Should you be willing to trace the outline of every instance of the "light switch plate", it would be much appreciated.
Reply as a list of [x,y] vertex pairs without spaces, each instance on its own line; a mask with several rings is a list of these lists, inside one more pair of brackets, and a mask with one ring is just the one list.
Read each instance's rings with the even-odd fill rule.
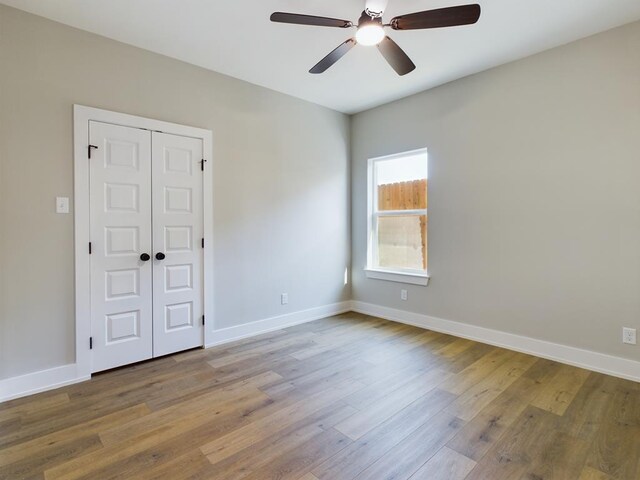
[[56,197],[56,213],[63,214],[68,214],[69,212],[69,198],[67,197]]

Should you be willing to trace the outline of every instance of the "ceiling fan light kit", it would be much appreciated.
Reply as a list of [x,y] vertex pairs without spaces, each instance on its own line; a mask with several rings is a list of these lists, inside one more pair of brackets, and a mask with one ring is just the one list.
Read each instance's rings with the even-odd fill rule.
[[350,21],[309,15],[279,12],[273,13],[270,18],[272,22],[341,28],[357,27],[355,37],[347,40],[331,52],[309,71],[313,74],[323,73],[334,64],[356,45],[371,46],[377,45],[378,49],[390,65],[400,76],[408,74],[415,69],[415,65],[401,48],[385,33],[384,28],[389,27],[395,31],[438,28],[473,24],[477,22],[480,16],[481,8],[479,4],[473,4],[429,10],[395,17],[387,24],[383,24],[382,17],[387,4],[387,0],[368,0],[357,25]]
[[370,46],[377,45],[382,42],[385,36],[384,28],[383,27],[381,17],[372,17],[365,11],[362,15],[359,21],[355,37],[357,42],[359,45]]

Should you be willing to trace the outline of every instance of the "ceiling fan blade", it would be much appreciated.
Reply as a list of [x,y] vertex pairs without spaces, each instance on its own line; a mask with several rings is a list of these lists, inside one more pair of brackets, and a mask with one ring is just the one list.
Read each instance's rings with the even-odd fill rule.
[[319,74],[324,72],[334,64],[356,45],[356,41],[352,38],[346,41],[339,46],[331,52],[313,67],[309,72],[313,74]]
[[386,9],[389,0],[366,0],[365,9],[368,13],[375,14],[380,17]]
[[276,12],[271,15],[270,20],[273,22],[317,26],[347,28],[353,26],[352,22],[345,20],[331,18],[300,14]]
[[396,72],[401,76],[409,73],[415,69],[415,65],[407,55],[390,37],[386,36],[384,40],[378,45],[378,48],[387,61]]
[[391,20],[390,24],[393,29],[398,30],[424,29],[457,26],[472,24],[476,23],[480,17],[481,9],[480,5],[476,4],[472,4],[425,11],[395,17]]

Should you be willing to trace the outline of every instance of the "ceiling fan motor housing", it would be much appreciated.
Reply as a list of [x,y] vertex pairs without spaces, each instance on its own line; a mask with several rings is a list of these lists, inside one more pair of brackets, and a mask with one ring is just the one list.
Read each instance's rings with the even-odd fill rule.
[[382,26],[382,17],[380,16],[376,17],[371,15],[366,10],[363,11],[358,23],[357,27],[360,28],[369,24],[374,25]]

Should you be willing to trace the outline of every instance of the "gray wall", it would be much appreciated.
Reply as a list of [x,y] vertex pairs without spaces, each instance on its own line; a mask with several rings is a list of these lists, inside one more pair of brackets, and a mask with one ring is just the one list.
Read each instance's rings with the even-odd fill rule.
[[[76,103],[210,129],[214,136],[215,291],[205,292],[214,297],[216,326],[221,328],[349,299],[349,287],[343,284],[344,271],[349,262],[349,117],[281,94],[5,7],[0,5],[0,379],[74,362],[73,216],[54,214],[54,196],[73,196],[72,105]],[[289,292],[289,306],[280,306],[280,292]]]
[[[351,298],[351,292],[343,284],[344,267],[349,264],[349,144],[352,148],[353,298],[640,360],[640,348],[620,344],[621,326],[640,326],[640,23],[636,23],[461,80],[358,115],[351,121],[344,115],[240,81],[0,6],[0,379],[74,362],[73,217],[54,214],[54,196],[72,196],[72,104],[77,103],[211,129],[214,134],[215,291],[206,292],[214,297],[217,328],[222,328]],[[430,286],[417,288],[363,277],[366,246],[366,158],[427,146],[430,151],[429,234]],[[279,293],[287,291],[290,305],[279,306]],[[409,301],[399,301],[399,288],[409,289]]]
[[[356,115],[352,123],[352,209],[353,295],[358,300],[640,360],[640,347],[621,344],[621,326],[640,328],[640,23],[634,23]],[[366,261],[366,158],[423,147],[429,148],[429,287],[409,286],[365,278],[362,271]],[[400,288],[409,289],[409,301],[400,301]]]

